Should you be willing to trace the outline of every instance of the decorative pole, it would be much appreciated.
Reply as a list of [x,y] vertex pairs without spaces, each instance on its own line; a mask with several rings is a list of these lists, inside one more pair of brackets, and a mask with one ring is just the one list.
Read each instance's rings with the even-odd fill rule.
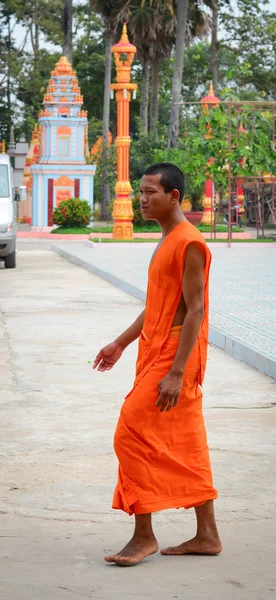
[[[203,202],[204,212],[202,222],[209,225],[214,222],[213,194],[213,183],[212,179],[208,179],[205,183],[205,190],[203,198]],[[208,113],[209,109],[216,107],[220,104],[220,99],[214,95],[213,86],[212,82],[211,82],[208,95],[201,99],[202,106],[204,112]],[[209,130],[205,137],[211,137],[211,130]],[[208,163],[212,163],[214,159],[211,156]]]
[[[244,191],[242,186],[243,182],[243,178],[238,178],[237,181],[237,203],[239,206],[239,214],[243,222],[245,219],[244,196]],[[245,134],[248,132],[246,130],[241,123],[238,130],[238,133]],[[243,166],[245,161],[244,157],[239,161],[241,166]]]
[[117,111],[117,137],[115,141],[117,148],[117,182],[115,188],[116,196],[112,216],[114,221],[113,230],[113,238],[118,239],[133,239],[133,227],[132,222],[133,216],[132,203],[130,197],[132,189],[129,179],[129,151],[130,147],[129,124],[129,107],[132,90],[134,99],[136,95],[137,84],[130,83],[131,66],[137,48],[129,42],[127,32],[126,24],[124,24],[121,38],[119,42],[111,48],[115,58],[117,83],[110,85],[112,99],[114,96],[114,90],[116,90]]

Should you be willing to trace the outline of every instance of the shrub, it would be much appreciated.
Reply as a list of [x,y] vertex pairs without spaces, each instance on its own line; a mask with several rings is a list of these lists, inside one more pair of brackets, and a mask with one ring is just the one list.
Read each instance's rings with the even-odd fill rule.
[[77,198],[71,198],[60,203],[58,207],[53,211],[52,220],[53,223],[62,227],[84,227],[88,225],[91,219],[92,213],[91,208],[87,200],[81,200]]
[[132,207],[134,215],[133,220],[133,224],[141,225],[145,223],[143,218],[142,216],[140,202],[139,197],[135,196],[132,200]]

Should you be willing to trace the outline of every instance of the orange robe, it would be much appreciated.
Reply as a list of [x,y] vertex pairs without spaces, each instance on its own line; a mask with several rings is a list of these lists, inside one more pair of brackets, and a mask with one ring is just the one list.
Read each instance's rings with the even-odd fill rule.
[[[144,325],[139,340],[139,346],[134,387],[127,396],[122,407],[114,439],[114,446],[119,462],[118,482],[113,499],[113,508],[122,510],[130,514],[143,514],[170,508],[189,508],[218,497],[213,485],[206,434],[202,410],[202,386],[207,361],[208,316],[209,293],[208,289],[211,254],[201,234],[190,223],[182,222],[170,233],[159,248],[149,268],[148,284]],[[183,380],[183,385],[178,405],[169,412],[161,412],[156,406],[158,395],[158,383],[169,371],[175,356],[179,339],[172,328],[172,324],[182,293],[182,280],[187,246],[193,242],[199,243],[205,250],[205,302],[204,315],[197,340],[187,363]]]

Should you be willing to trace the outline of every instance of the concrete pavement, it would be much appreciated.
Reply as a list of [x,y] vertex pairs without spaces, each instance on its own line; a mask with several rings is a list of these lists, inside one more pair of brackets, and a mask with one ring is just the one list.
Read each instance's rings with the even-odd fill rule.
[[[215,481],[220,493],[216,506],[219,526],[224,544],[224,553],[218,557],[164,557],[156,555],[134,569],[123,569],[104,564],[102,557],[104,553],[119,549],[132,534],[132,518],[109,509],[116,478],[116,462],[112,447],[112,437],[122,400],[132,384],[136,351],[135,344],[127,350],[114,370],[105,374],[92,372],[87,360],[92,359],[100,347],[114,337],[133,320],[142,308],[142,302],[36,244],[31,251],[19,249],[17,270],[0,270],[0,407],[1,415],[0,456],[0,597],[4,600],[59,600],[65,598],[92,598],[96,600],[169,600],[174,598],[195,600],[274,600],[276,591],[275,561],[276,531],[273,509],[276,491],[275,472],[275,381],[216,348],[210,349],[205,388],[205,414]],[[162,546],[181,541],[194,533],[194,511],[167,511],[154,515],[155,530]]]
[[[243,245],[237,244],[231,248],[211,243],[210,245],[213,256],[210,281],[210,327],[209,338],[212,343],[276,379],[276,248],[258,244]],[[59,242],[53,245],[54,250],[74,263],[78,264],[110,281],[115,285],[141,299],[145,299],[147,282],[147,268],[156,244],[147,243],[141,244],[103,244],[77,243]]]

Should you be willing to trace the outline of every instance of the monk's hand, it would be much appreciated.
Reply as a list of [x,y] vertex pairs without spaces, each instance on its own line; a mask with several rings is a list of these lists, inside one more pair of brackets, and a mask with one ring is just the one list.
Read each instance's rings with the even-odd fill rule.
[[93,363],[93,369],[97,369],[99,371],[103,372],[111,369],[120,358],[122,354],[124,349],[118,342],[114,341],[106,346],[100,350]]
[[183,378],[183,374],[170,372],[159,382],[158,389],[159,396],[156,405],[159,409],[160,406],[160,412],[169,411],[177,405],[182,387]]

